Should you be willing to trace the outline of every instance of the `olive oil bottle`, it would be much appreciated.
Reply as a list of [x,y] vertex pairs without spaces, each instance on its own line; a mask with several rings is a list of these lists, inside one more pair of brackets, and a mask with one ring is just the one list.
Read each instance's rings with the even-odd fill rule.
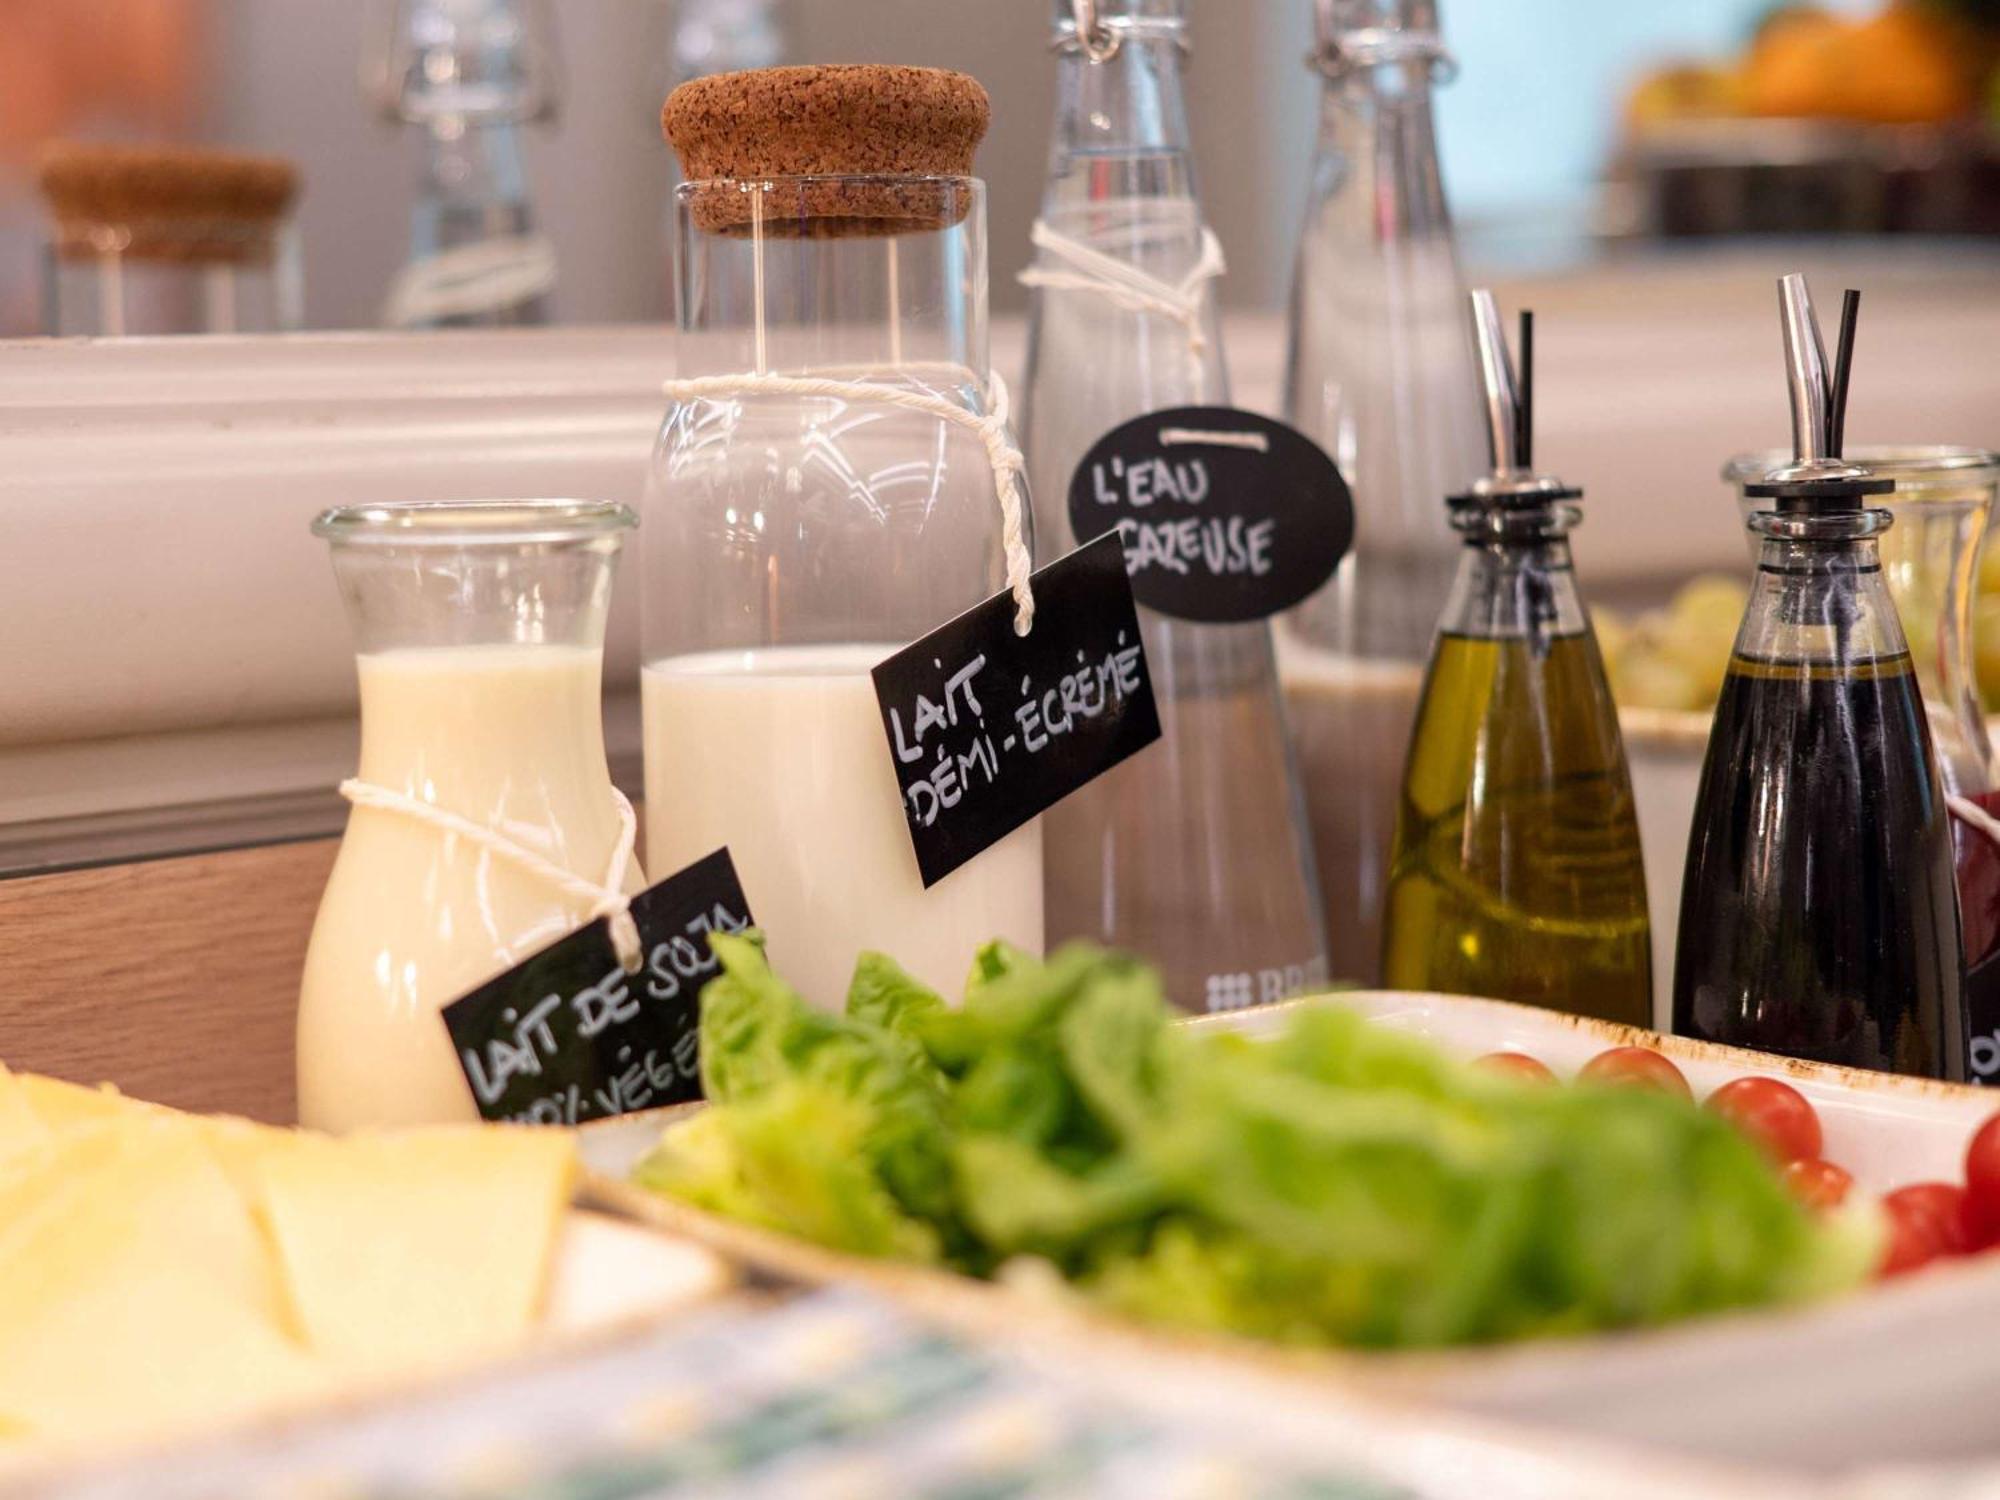
[[1472,297],[1493,452],[1494,473],[1449,505],[1465,546],[1426,674],[1401,790],[1385,908],[1384,969],[1388,985],[1502,998],[1642,1026],[1651,1020],[1650,932],[1634,799],[1616,716],[1598,648],[1575,583],[1567,536],[1579,519],[1578,492],[1531,470],[1532,321],[1522,315],[1522,375],[1517,387],[1492,296],[1481,290]]
[[1761,543],[1757,575],[1721,694],[1699,787],[1683,888],[1673,989],[1673,1025],[1680,1034],[1818,1061],[1963,1081],[1967,1047],[1953,842],[1929,728],[1900,621],[1882,575],[1877,537],[1892,525],[1891,512],[1866,504],[1894,484],[1840,458],[1858,293],[1847,293],[1836,365],[1829,373],[1803,277],[1787,276],[1779,287],[1793,410],[1795,460],[1744,492],[1770,504],[1747,519]]

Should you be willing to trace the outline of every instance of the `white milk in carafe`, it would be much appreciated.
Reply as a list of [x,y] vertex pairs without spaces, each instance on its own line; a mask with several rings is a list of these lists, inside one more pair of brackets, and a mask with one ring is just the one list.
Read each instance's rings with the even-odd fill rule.
[[677,868],[727,844],[775,969],[810,1002],[832,1010],[843,1004],[857,953],[882,950],[948,998],[957,999],[979,946],[997,937],[1039,954],[1043,939],[1042,851],[1039,822],[1021,828],[927,890],[922,885],[869,669],[895,649],[885,645],[833,645],[708,652],[656,660],[643,673],[648,858],[657,869]]
[[[474,1104],[438,1011],[463,993],[581,925],[590,904],[504,856],[397,811],[354,808],[313,929],[302,982],[298,1034],[299,1111],[302,1124],[330,1130],[476,1118]],[[602,651],[577,646],[483,645],[390,650],[357,658],[363,730],[359,778],[467,818],[594,882],[605,878],[621,828],[605,757],[601,715]],[[624,883],[630,893],[644,886],[635,861]]]

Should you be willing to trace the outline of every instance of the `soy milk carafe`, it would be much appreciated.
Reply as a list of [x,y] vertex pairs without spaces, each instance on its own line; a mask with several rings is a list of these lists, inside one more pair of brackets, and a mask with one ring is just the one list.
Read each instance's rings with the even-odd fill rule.
[[[1196,1012],[1278,999],[1326,982],[1326,944],[1302,802],[1284,722],[1268,622],[1201,623],[1142,609],[1140,619],[1162,724],[1162,745],[1073,793],[1044,817],[1049,939],[1085,938],[1143,953],[1160,968],[1168,997]],[[1058,98],[1046,191],[1032,235],[1030,346],[1021,431],[1041,529],[1054,555],[1094,538],[1074,533],[1067,503],[1073,476],[1096,440],[1131,419],[1170,408],[1228,405],[1229,391],[1213,291],[1224,257],[1198,201],[1180,77],[1186,42],[1185,0],[1055,0]]]
[[476,1119],[474,1103],[438,1010],[599,914],[606,893],[639,891],[632,810],[609,780],[601,719],[602,648],[614,559],[635,517],[623,505],[567,501],[499,501],[367,506],[328,511],[313,526],[328,545],[356,639],[362,725],[359,770],[341,789],[354,806],[312,931],[299,999],[297,1061],[300,1122],[331,1130]]
[[1043,935],[1041,831],[1029,823],[926,890],[921,879],[869,670],[890,654],[1027,573],[1028,543],[1017,453],[1005,425],[1005,389],[988,365],[984,187],[967,173],[988,114],[984,90],[960,74],[901,67],[798,67],[717,75],[683,84],[668,100],[663,122],[685,170],[677,206],[678,359],[648,487],[644,549],[646,831],[649,860],[668,869],[727,845],[777,968],[813,1003],[840,1006],[859,950],[886,950],[943,993],[958,994],[979,945],[996,937],[1039,951]]

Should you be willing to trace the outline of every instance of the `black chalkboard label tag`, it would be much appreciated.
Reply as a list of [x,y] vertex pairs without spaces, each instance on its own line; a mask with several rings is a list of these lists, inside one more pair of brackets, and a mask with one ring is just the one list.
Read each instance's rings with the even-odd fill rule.
[[608,919],[595,919],[442,1009],[442,1017],[479,1112],[487,1121],[571,1125],[700,1097],[697,995],[719,966],[705,938],[709,931],[741,932],[753,921],[727,849],[721,849],[631,899],[643,956],[641,971],[628,975],[616,954]]
[[923,883],[926,889],[1081,786],[1160,737],[1160,723],[1119,538],[1108,532],[1031,575],[1036,610],[1029,635],[1016,635],[1014,597],[1003,590],[873,668],[876,694]]
[[1350,491],[1330,456],[1296,429],[1253,413],[1227,407],[1184,407],[1153,412],[1123,423],[1093,444],[1072,476],[1067,503],[1075,535],[1092,537],[1115,525],[1124,544],[1134,595],[1140,604],[1176,618],[1213,623],[1261,620],[1301,601],[1324,585],[1353,541],[1355,521]]

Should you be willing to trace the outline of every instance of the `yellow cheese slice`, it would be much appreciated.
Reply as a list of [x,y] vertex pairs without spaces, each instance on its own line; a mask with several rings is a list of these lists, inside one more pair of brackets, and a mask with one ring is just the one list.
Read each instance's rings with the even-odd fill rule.
[[58,1133],[78,1126],[117,1120],[153,1117],[174,1113],[161,1106],[129,1098],[108,1085],[95,1088],[33,1074],[20,1074],[16,1080],[27,1104],[49,1130]]
[[45,1148],[32,1168],[7,1186],[27,1209],[0,1230],[0,1424],[52,1440],[117,1439],[179,1432],[302,1394],[324,1382],[324,1371],[283,1331],[271,1254],[250,1213],[197,1129],[164,1113],[159,1118],[76,1130]]
[[408,1370],[454,1363],[512,1348],[530,1331],[542,1304],[553,1250],[576,1170],[575,1145],[565,1133],[531,1128],[455,1126],[332,1139],[304,1136],[260,1162],[264,1204],[296,1322],[312,1351],[347,1368]]
[[19,1078],[0,1064],[0,1163],[42,1144],[49,1139],[51,1132],[30,1104]]

